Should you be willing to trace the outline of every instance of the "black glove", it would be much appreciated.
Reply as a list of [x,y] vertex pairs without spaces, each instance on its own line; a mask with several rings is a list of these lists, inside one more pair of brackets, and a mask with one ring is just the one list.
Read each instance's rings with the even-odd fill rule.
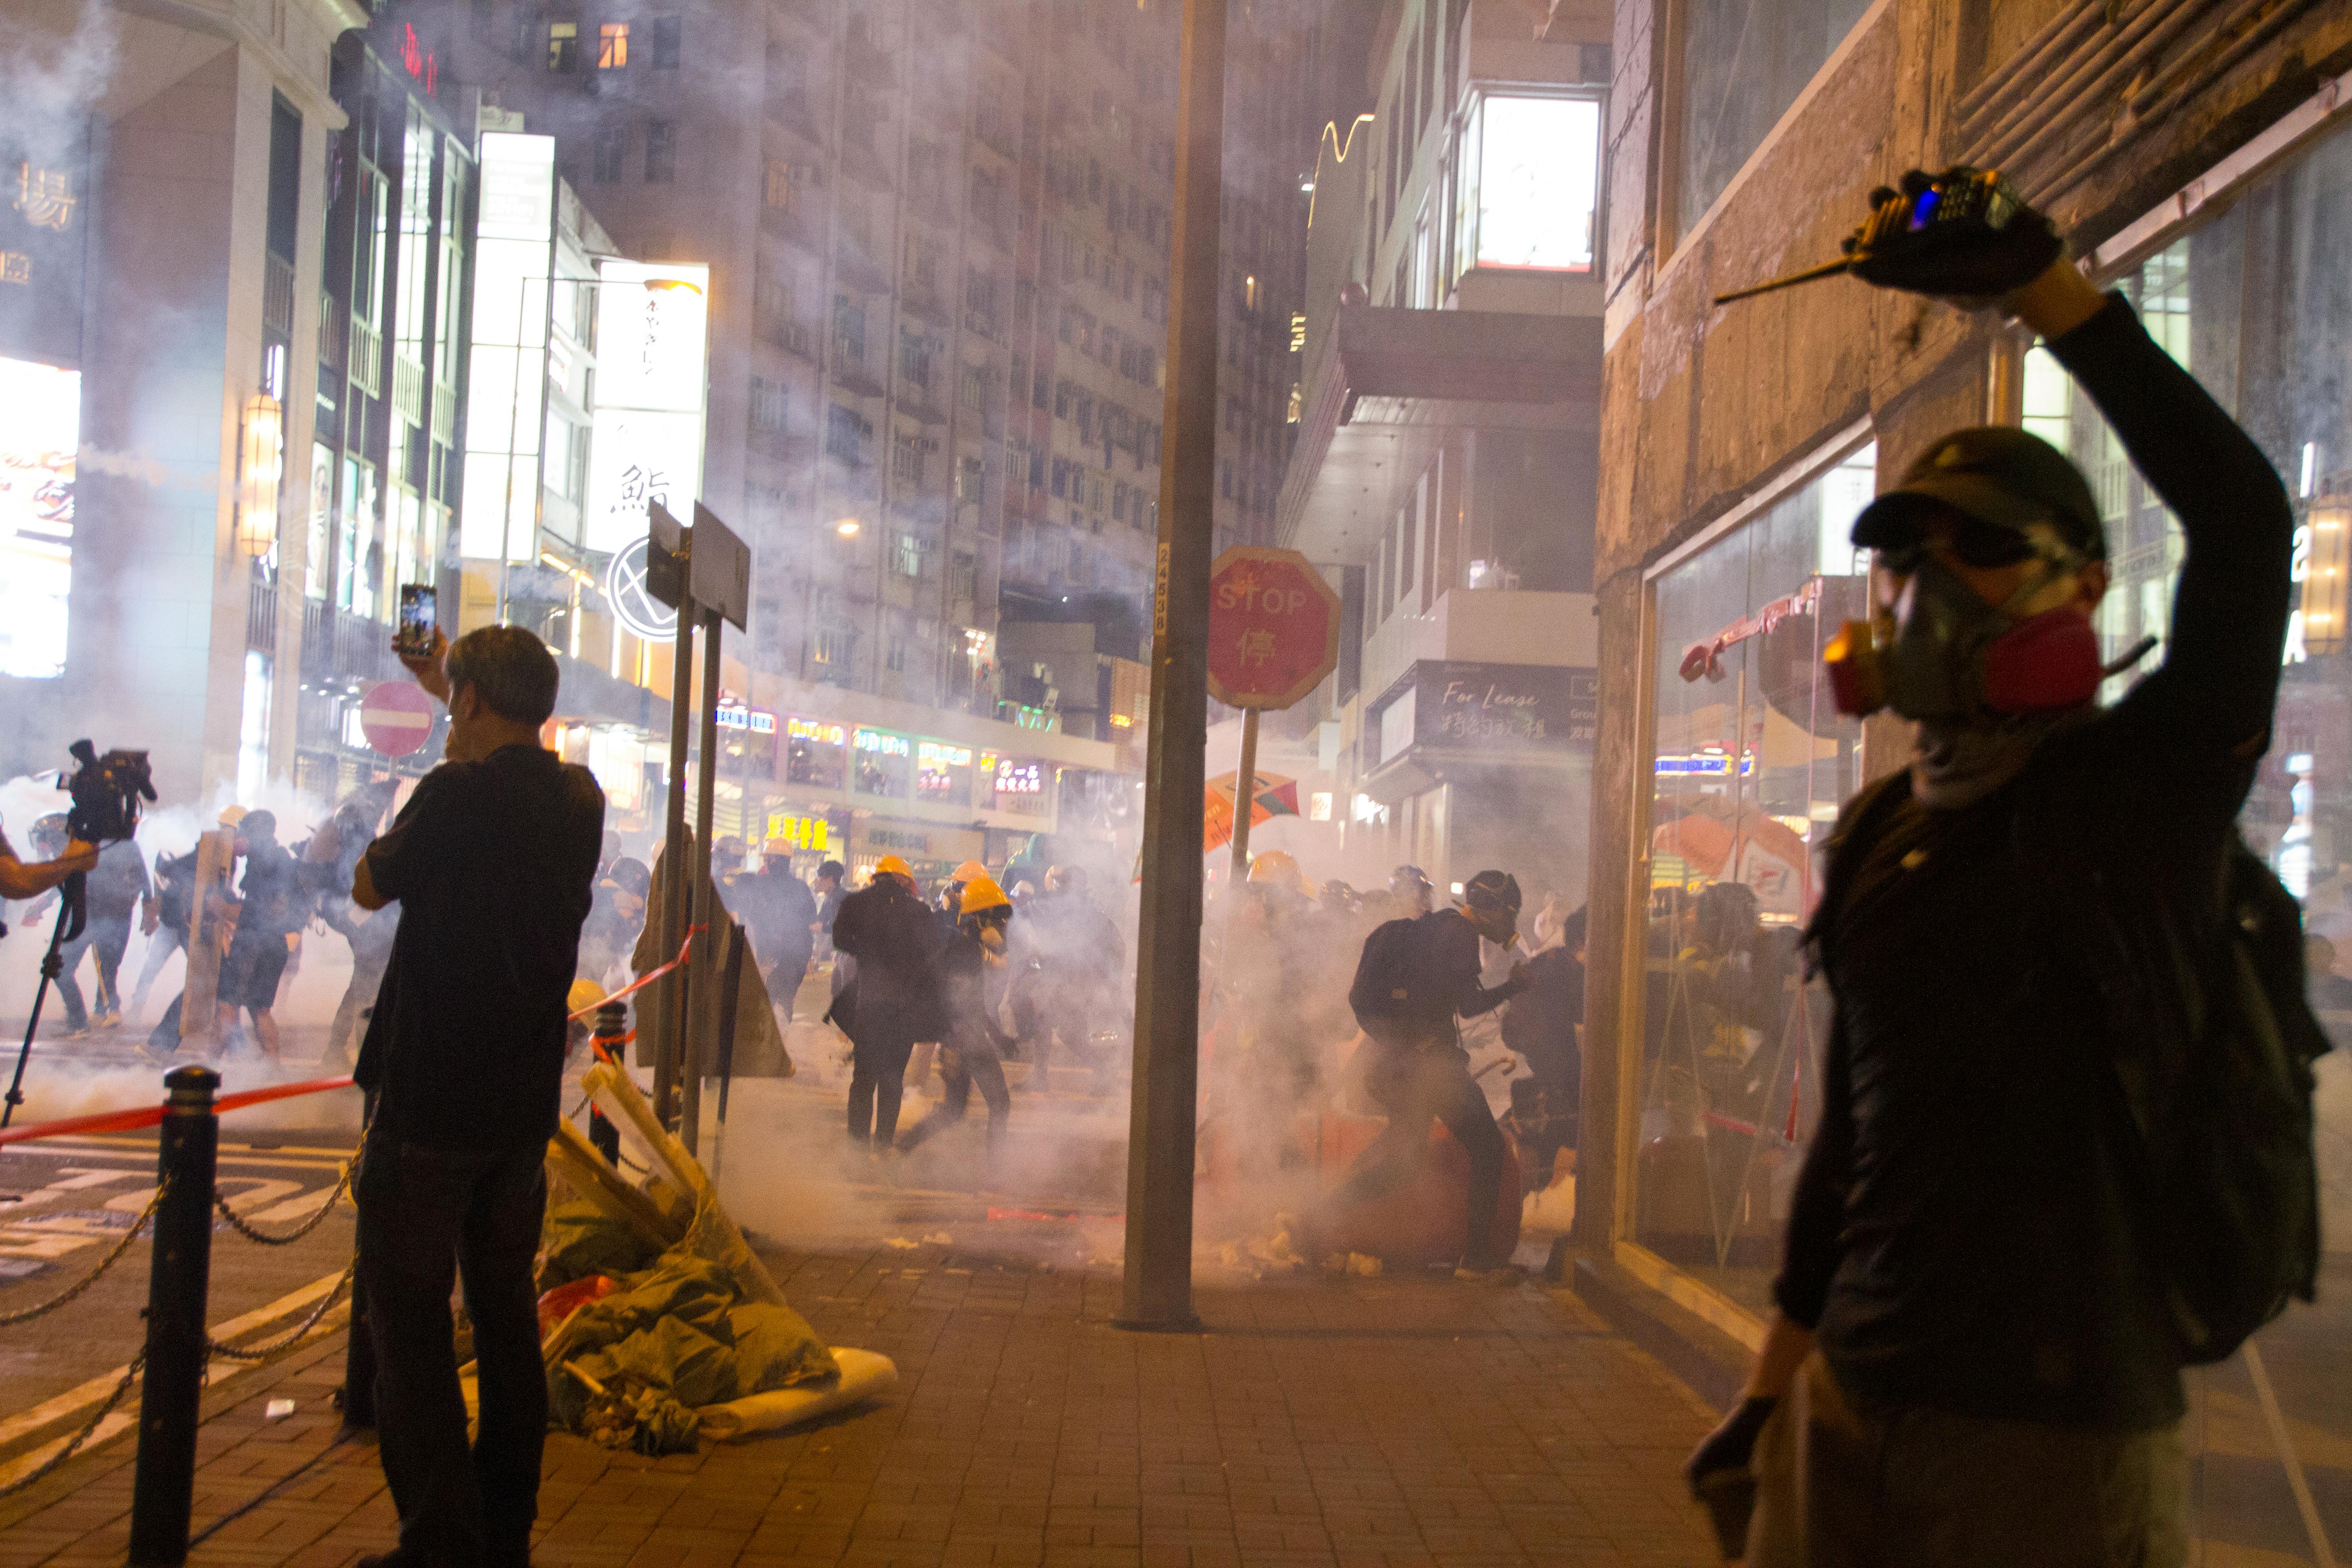
[[2029,205],[2000,174],[1956,165],[1937,175],[1915,169],[1903,175],[1901,190],[1881,187],[1872,194],[1872,216],[1843,243],[1855,275],[1877,286],[1942,297],[1989,300],[2031,282],[2063,253],[2063,244],[2047,217]]
[[1696,1449],[1685,1467],[1695,1497],[1708,1508],[1721,1553],[1727,1562],[1744,1557],[1757,1487],[1750,1462],[1759,1432],[1780,1401],[1773,1396],[1753,1396],[1743,1401]]

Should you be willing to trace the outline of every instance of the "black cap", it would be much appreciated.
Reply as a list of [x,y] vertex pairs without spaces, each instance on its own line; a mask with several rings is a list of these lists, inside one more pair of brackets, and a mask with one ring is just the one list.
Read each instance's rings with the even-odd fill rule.
[[1929,515],[1942,509],[1955,510],[1986,523],[2020,531],[2036,521],[2050,523],[2067,544],[2092,559],[2105,559],[2107,553],[2103,524],[2091,488],[2075,465],[2049,443],[2023,430],[2008,426],[1984,426],[1956,431],[1939,438],[1909,465],[1900,483],[1871,502],[1855,520],[1850,538],[1856,548],[1879,549],[1908,542]]
[[1475,910],[1507,911],[1516,916],[1522,904],[1521,891],[1514,878],[1501,870],[1490,869],[1478,872],[1466,882],[1463,895],[1463,902]]

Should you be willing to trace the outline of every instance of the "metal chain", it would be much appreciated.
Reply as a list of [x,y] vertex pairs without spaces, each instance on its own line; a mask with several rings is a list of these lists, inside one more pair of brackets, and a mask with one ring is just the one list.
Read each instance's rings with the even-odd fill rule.
[[355,1259],[339,1278],[334,1286],[304,1320],[281,1339],[257,1346],[236,1347],[215,1340],[207,1340],[207,1353],[240,1362],[260,1363],[294,1347],[320,1322],[351,1286],[356,1267]]
[[141,1376],[146,1354],[143,1350],[127,1368],[111,1393],[77,1433],[54,1454],[28,1474],[0,1487],[0,1500],[15,1495],[41,1481],[79,1451]]
[[364,1127],[350,1158],[344,1164],[336,1187],[315,1214],[288,1233],[275,1235],[257,1228],[235,1210],[226,1198],[215,1193],[215,1209],[233,1229],[247,1239],[265,1246],[284,1246],[299,1241],[319,1227],[334,1209],[350,1186],[365,1145],[366,1132]]
[[50,1300],[32,1307],[0,1315],[0,1327],[7,1327],[31,1321],[67,1305],[81,1295],[122,1258],[155,1215],[168,1185],[167,1182],[159,1185],[152,1199],[129,1229],[93,1269]]

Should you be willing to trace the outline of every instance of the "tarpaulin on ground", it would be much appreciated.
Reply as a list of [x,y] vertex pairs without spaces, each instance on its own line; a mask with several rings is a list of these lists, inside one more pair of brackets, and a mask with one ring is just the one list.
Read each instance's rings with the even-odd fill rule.
[[552,1288],[600,1273],[614,1279],[616,1289],[574,1309],[552,1330],[544,1345],[552,1420],[564,1428],[607,1444],[655,1453],[691,1450],[696,1445],[698,1409],[836,1374],[837,1363],[809,1324],[789,1307],[743,1299],[729,1268],[707,1256],[707,1231],[698,1226],[676,1246],[651,1258],[635,1229],[588,1203],[568,1203],[550,1209],[541,1285]]

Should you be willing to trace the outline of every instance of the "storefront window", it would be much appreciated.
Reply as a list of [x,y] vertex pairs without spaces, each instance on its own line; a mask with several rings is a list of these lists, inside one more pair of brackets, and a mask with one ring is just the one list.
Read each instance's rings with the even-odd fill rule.
[[1864,580],[1846,534],[1874,488],[1875,447],[1866,445],[1654,581],[1654,789],[1649,824],[1650,888],[1643,931],[1647,973],[1636,1049],[1642,1108],[1635,1163],[1633,1240],[1761,1311],[1803,1146],[1815,1120],[1828,1010],[1819,986],[1807,986],[1798,945],[1816,895],[1814,852],[1863,779],[1862,725],[1838,713],[1821,666],[1821,647],[1843,620],[1863,614]]
[[1472,107],[1460,143],[1454,276],[1481,266],[1584,272],[1592,269],[1596,235],[1601,133],[1600,102],[1595,99],[1482,93]]
[[837,790],[846,787],[846,727],[836,722],[788,718],[785,721],[787,756],[786,772],[789,784]]
[[854,769],[853,788],[856,794],[901,800],[911,797],[912,746],[906,737],[880,731],[860,728],[853,733]]
[[926,803],[956,806],[967,805],[971,803],[973,753],[970,748],[941,742],[919,741],[917,745],[916,798]]

